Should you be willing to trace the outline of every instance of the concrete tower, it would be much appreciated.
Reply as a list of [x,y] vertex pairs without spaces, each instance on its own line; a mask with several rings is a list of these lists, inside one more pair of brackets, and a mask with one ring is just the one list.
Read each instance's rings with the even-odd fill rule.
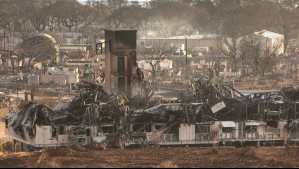
[[105,60],[105,87],[106,91],[110,94],[117,92],[120,93],[124,93],[126,96],[131,97],[138,95],[138,86],[137,67],[136,56],[137,30],[105,30],[105,49],[106,53]]

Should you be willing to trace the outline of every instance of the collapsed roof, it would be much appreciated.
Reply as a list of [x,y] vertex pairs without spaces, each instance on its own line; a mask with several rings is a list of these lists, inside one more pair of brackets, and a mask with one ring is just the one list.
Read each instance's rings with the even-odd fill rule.
[[294,87],[284,87],[286,88],[282,88],[281,91],[281,92],[284,97],[285,98],[290,101],[298,101],[299,99],[299,91],[298,87],[296,90]]

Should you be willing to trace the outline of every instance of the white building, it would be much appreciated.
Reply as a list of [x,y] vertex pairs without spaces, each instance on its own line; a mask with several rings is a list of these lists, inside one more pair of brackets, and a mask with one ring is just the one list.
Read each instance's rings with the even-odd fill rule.
[[269,47],[270,49],[270,51],[276,50],[276,55],[279,55],[284,53],[284,35],[273,32],[268,31],[266,30],[262,30],[264,31],[256,32],[253,34],[258,36],[256,37],[259,37],[260,43],[261,41],[263,45],[264,44],[265,47]]
[[[258,46],[257,46],[260,53],[259,54],[259,59],[260,59],[266,56],[266,52],[267,50],[269,55],[273,53],[275,53],[276,57],[277,57],[284,54],[284,35],[273,32],[272,32],[265,30],[261,30],[263,31],[256,32],[243,36],[240,37],[234,40],[230,38],[226,38],[226,43],[223,43],[223,49],[227,51],[228,52],[232,52],[232,53],[236,52],[236,58],[240,58],[242,54],[243,54],[244,47],[246,48],[253,44],[256,45],[260,45]],[[253,71],[250,65],[245,65],[247,64],[240,61],[241,60],[241,58],[237,64],[236,71],[239,76],[243,70],[244,72],[244,66],[246,69],[247,73],[252,73]],[[280,63],[276,65],[274,67],[275,72],[276,71],[281,71],[281,65]],[[235,47],[236,51],[229,51],[234,49]],[[234,64],[232,60],[230,64],[233,64]],[[229,67],[233,67],[233,65],[232,66]],[[252,50],[254,49],[249,49]]]
[[[171,60],[166,59],[162,61],[161,61],[157,67],[156,68],[156,78],[161,78],[161,80],[166,78],[170,78],[172,74],[173,65],[173,61]],[[150,64],[146,60],[142,60],[137,62],[138,66],[141,70],[143,70],[145,78],[147,79],[151,77],[151,73],[150,73],[152,68]],[[152,60],[153,64],[154,64],[158,61],[156,60]]]
[[[164,59],[166,60],[164,60],[160,62],[158,67],[162,68],[160,69],[165,69],[167,70],[172,69],[173,65],[172,67],[172,60]],[[142,69],[143,70],[151,70],[152,68],[148,62],[147,60],[143,60],[136,62],[138,63],[138,67]],[[156,60],[151,61],[153,62],[154,65],[157,61],[158,60]]]

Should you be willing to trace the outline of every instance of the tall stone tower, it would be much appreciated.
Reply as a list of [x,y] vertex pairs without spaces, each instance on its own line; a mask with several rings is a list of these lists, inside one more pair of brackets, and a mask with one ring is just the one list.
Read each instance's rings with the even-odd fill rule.
[[115,93],[124,93],[126,96],[131,97],[138,95],[138,88],[137,65],[136,56],[137,30],[105,30],[105,49],[106,53],[105,60],[105,87],[106,91],[110,94]]

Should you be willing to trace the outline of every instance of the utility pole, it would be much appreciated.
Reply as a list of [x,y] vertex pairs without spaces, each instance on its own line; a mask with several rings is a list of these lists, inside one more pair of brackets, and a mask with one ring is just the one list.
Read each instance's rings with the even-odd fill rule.
[[147,26],[148,22],[146,18],[146,41],[147,43],[148,35],[148,30]]
[[185,57],[186,61],[185,59],[186,63],[186,81],[188,77],[188,64],[187,51],[187,36],[185,39],[185,55],[186,59]]
[[[6,61],[7,63],[6,49],[6,33],[4,29],[4,39],[3,37],[4,41],[4,50],[3,55],[4,53],[5,63],[4,64],[6,65],[7,64]],[[5,66],[5,67],[6,67],[6,66]]]
[[[148,18],[146,18],[146,43],[147,45],[148,33]],[[147,0],[146,1],[146,9],[148,9],[148,4]]]

